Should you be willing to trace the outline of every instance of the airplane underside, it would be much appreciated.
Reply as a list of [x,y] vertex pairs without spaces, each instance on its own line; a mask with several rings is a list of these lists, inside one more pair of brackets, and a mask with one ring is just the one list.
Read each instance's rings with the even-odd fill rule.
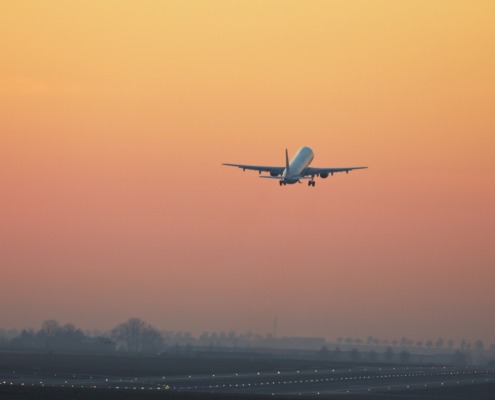
[[[281,186],[288,184],[290,184],[301,183],[301,179],[308,179],[302,177],[300,178],[290,178],[280,179],[279,184]],[[308,186],[312,186],[314,187],[316,182],[315,182],[313,178],[309,179],[311,180],[308,180]]]

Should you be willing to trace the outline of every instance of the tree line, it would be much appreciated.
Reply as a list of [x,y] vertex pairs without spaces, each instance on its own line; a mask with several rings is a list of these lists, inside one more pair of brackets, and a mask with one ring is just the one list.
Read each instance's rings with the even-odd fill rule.
[[336,342],[340,345],[345,345],[349,346],[354,345],[378,346],[389,347],[387,346],[414,349],[419,349],[424,348],[429,350],[438,349],[444,349],[453,350],[458,349],[462,351],[469,350],[474,350],[481,351],[488,349],[495,351],[495,342],[489,346],[485,346],[485,343],[479,339],[473,342],[463,339],[458,343],[451,339],[446,340],[441,337],[434,340],[433,339],[423,340],[414,340],[404,337],[397,339],[381,339],[371,336],[369,336],[364,340],[360,338],[346,337],[337,337]]
[[[269,334],[265,335],[250,333],[238,334],[234,331],[226,332],[205,332],[195,337],[190,332],[161,331],[139,318],[131,318],[106,332],[92,332],[84,331],[70,323],[62,324],[55,320],[45,320],[39,329],[7,330],[0,330],[0,346],[3,350],[78,352],[111,352],[120,351],[132,353],[159,353],[173,348],[176,352],[179,347],[212,348],[261,348],[276,347],[282,343],[284,348],[297,348],[297,338],[277,338]],[[321,347],[320,341],[324,342],[323,338],[315,338],[322,356],[338,359],[344,355],[352,361],[363,358],[372,361],[380,358],[386,361],[393,360],[407,362],[412,353],[417,353],[426,350],[441,350],[465,354],[472,350],[480,352],[487,350],[495,353],[495,344],[486,347],[482,340],[477,340],[472,343],[464,339],[457,344],[452,340],[445,340],[441,338],[434,340],[412,340],[405,338],[388,340],[369,336],[365,339],[348,337],[339,337],[332,344],[328,343]],[[336,346],[331,352],[327,346]]]

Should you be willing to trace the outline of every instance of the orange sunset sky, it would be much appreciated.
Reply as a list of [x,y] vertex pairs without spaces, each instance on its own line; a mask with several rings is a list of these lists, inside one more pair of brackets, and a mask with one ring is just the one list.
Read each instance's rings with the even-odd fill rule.
[[[87,328],[108,329],[134,315],[161,329],[201,332],[225,330],[271,332],[274,315],[278,317],[278,335],[359,336],[495,340],[495,1],[83,1],[5,1],[0,4],[0,293],[1,327],[37,327],[48,317]],[[314,148],[313,166],[340,167],[367,165],[371,168],[317,181],[315,189],[302,185],[280,187],[275,181],[258,179],[257,174],[221,166],[222,162],[283,166],[286,146],[291,156],[303,144]]]

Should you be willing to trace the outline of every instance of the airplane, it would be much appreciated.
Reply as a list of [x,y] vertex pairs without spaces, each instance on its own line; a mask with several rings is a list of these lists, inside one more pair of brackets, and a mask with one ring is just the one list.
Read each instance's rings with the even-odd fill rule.
[[[260,178],[275,179],[279,180],[279,186],[290,184],[301,183],[301,179],[308,179],[308,186],[315,186],[315,177],[326,178],[330,175],[333,176],[334,173],[343,172],[347,173],[352,170],[363,169],[369,168],[367,166],[357,167],[335,168],[317,168],[309,167],[314,157],[313,151],[308,147],[301,147],[289,163],[288,149],[285,151],[286,163],[285,167],[259,166],[225,163],[221,165],[241,168],[244,170],[254,170],[259,172]],[[268,172],[270,175],[261,175],[262,172]]]

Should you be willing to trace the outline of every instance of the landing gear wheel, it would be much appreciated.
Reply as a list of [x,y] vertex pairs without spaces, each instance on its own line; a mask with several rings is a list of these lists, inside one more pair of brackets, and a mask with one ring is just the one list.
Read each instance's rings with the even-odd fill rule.
[[283,185],[283,181],[280,180],[279,183],[280,187],[281,186]]

